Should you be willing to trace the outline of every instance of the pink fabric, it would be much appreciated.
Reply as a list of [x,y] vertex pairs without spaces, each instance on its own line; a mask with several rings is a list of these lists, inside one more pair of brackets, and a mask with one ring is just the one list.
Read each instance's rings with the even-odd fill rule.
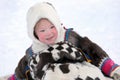
[[8,80],[16,80],[14,73]]
[[112,71],[118,66],[110,59],[106,59],[108,60],[105,60],[102,66],[102,71],[107,75],[109,75],[111,72]]

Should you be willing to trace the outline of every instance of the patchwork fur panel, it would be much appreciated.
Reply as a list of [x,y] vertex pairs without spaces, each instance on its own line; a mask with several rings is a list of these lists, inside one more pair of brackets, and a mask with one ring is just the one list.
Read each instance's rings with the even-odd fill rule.
[[[62,63],[56,64],[55,63],[50,65],[52,66],[50,67],[49,68],[45,70],[45,73],[41,80],[54,80],[52,79],[57,80],[106,80],[105,78],[99,69],[96,67],[87,62],[83,62],[79,63],[66,63],[60,64]],[[54,65],[54,69],[53,67]]]
[[75,47],[70,43],[66,42],[60,42],[56,44],[43,51],[33,55],[30,59],[29,64],[29,65],[31,72],[32,77],[36,80],[54,80],[52,79],[57,80],[105,80],[103,75],[100,70],[96,67],[92,65],[89,63],[85,62],[85,60],[81,52]]

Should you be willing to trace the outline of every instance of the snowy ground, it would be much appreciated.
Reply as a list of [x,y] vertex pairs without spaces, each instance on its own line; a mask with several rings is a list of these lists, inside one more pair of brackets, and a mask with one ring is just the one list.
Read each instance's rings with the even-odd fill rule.
[[[120,64],[120,30],[120,0],[69,0],[69,3],[68,0],[48,0],[47,1],[52,2],[55,7],[57,10],[60,16],[61,20],[66,27],[73,27],[79,34],[83,36],[87,36],[94,42],[101,46],[109,55],[116,63]],[[25,50],[31,45],[31,40],[28,38],[26,30],[26,13],[29,7],[35,3],[40,1],[41,0],[1,0],[3,1],[0,1],[0,45],[0,76],[2,76],[14,73],[14,70],[18,63],[18,62],[23,55],[25,54]],[[47,0],[42,0],[41,1],[46,1]]]

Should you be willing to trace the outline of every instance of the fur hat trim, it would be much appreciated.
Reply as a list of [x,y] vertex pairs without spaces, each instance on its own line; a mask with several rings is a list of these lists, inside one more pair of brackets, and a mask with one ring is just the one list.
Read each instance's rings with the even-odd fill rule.
[[[58,15],[55,9],[50,3],[44,2],[42,3],[38,3],[33,6],[28,10],[27,17],[27,23],[28,33],[29,37],[33,40],[33,51],[36,52],[37,52],[45,48],[47,48],[47,45],[43,43],[40,42],[34,35],[34,28],[36,24],[40,19],[45,18],[49,20],[51,23],[52,21],[53,26],[54,24],[58,32],[58,37],[56,41],[57,42],[65,40],[64,39],[64,35],[62,35],[66,32],[65,31],[61,25],[61,23]],[[39,45],[39,49],[38,47]]]

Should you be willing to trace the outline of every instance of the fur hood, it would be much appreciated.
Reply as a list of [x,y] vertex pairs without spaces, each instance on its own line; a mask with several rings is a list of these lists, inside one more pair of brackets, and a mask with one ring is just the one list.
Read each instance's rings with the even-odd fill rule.
[[30,38],[31,38],[33,42],[32,49],[34,53],[40,52],[42,50],[48,48],[48,45],[45,44],[40,42],[34,35],[34,28],[37,22],[42,18],[47,18],[50,22],[51,20],[52,24],[54,24],[58,32],[58,37],[56,41],[57,42],[65,40],[64,39],[64,37],[65,31],[61,25],[61,23],[58,15],[55,9],[50,3],[44,2],[43,3],[39,3],[34,5],[28,10],[27,17],[27,24],[28,34]]

